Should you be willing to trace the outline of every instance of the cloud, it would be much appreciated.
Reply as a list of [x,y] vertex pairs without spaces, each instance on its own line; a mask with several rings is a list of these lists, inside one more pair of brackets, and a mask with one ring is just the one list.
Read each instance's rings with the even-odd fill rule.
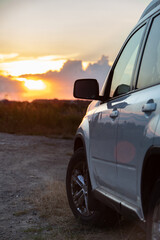
[[9,60],[13,59],[14,58],[18,57],[19,54],[15,53],[10,53],[12,54],[0,54],[0,61]]
[[22,85],[22,83],[12,79],[11,77],[5,77],[0,75],[0,99],[4,99],[5,98],[10,99],[19,100],[22,93],[23,92],[24,92]]
[[101,88],[108,73],[110,69],[108,57],[104,56],[102,56],[100,60],[96,63],[93,64],[89,64],[88,68],[86,69],[86,73],[89,77],[97,79],[99,83],[100,87]]
[[[110,68],[108,60],[108,57],[104,56],[102,56],[100,60],[93,64],[89,64],[86,70],[83,70],[82,63],[82,61],[73,60],[69,60],[64,64],[62,69],[58,72],[59,71],[48,71],[47,73],[43,74],[32,74],[34,75],[29,74],[20,76],[23,77],[30,79],[32,78],[37,79],[42,79],[49,82],[53,87],[54,85],[53,93],[53,97],[60,98],[72,98],[73,96],[73,86],[74,82],[76,79],[87,78],[94,78],[98,80],[101,89],[108,72]],[[56,85],[56,90],[55,87],[55,83]]]

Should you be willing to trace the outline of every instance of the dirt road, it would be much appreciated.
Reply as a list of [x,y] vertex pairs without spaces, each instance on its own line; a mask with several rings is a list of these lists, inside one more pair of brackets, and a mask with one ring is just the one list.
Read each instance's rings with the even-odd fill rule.
[[[64,182],[68,160],[72,152],[73,141],[71,140],[56,139],[36,136],[20,136],[0,133],[0,240],[12,240],[35,239],[39,240],[46,239],[80,239],[76,234],[68,235],[59,232],[55,234],[54,227],[50,224],[45,219],[40,217],[39,211],[35,208],[32,200],[34,199],[37,189],[39,189],[47,183],[57,181]],[[85,229],[85,239],[108,239],[112,240],[121,239],[132,240],[130,239],[143,240],[144,238],[144,233],[133,223],[127,222],[115,230],[103,230],[96,232],[96,230],[87,232],[87,234]],[[75,221],[71,213],[70,217],[71,221]],[[81,239],[83,239],[83,232],[81,232]]]

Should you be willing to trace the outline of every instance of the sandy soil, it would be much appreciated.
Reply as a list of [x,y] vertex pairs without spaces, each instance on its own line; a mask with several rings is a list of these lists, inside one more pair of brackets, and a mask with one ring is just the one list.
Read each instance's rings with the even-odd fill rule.
[[[36,189],[48,182],[51,182],[55,180],[63,181],[65,180],[66,168],[69,158],[72,153],[73,141],[71,140],[56,139],[36,136],[20,136],[0,133],[0,207],[0,240],[5,240],[39,239],[41,238],[31,238],[28,229],[38,226],[47,226],[47,222],[40,218],[38,213],[34,208],[31,202],[29,201],[35,193]],[[134,225],[125,226],[130,229],[131,238],[124,238],[127,239],[144,239],[141,230],[136,230]],[[118,232],[111,237],[113,232],[109,232],[109,234],[101,235],[105,239],[110,239],[114,240],[119,239],[119,230],[116,231]],[[48,239],[44,237],[43,239]]]

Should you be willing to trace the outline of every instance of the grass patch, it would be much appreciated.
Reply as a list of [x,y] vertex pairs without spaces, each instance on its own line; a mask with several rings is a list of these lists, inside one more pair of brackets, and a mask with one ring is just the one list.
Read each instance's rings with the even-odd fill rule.
[[34,198],[34,200],[36,207],[39,212],[41,217],[47,218],[51,220],[52,224],[54,224],[54,225],[60,222],[64,222],[65,220],[68,216],[71,216],[71,212],[69,208],[67,199],[66,194],[65,185],[63,182],[59,181],[56,181],[52,183],[48,183],[47,186],[43,187],[43,190],[39,190],[36,194],[37,197]]
[[27,214],[29,212],[26,210],[22,211],[20,211],[13,214],[14,216],[19,217]]
[[34,198],[33,196],[33,201],[35,206],[38,213],[44,220],[44,221],[48,223],[53,228],[47,234],[44,230],[36,235],[37,239],[43,239],[50,240],[54,239],[59,240],[91,240],[104,239],[117,240],[115,239],[124,240],[145,240],[145,235],[137,225],[131,222],[126,221],[119,222],[118,226],[112,228],[107,226],[99,227],[98,228],[89,226],[82,225],[74,218],[68,205],[65,188],[65,183],[60,181],[55,181],[57,182],[49,183],[44,187],[36,192]]
[[29,228],[23,231],[26,233],[41,233],[43,230],[43,228]]
[[65,186],[64,182],[58,181],[52,183],[48,183],[43,189],[37,191],[33,200],[34,203],[36,207],[36,209],[39,213],[40,217],[44,218],[49,224],[49,226],[52,226],[53,228],[51,231],[50,239],[49,237],[46,239],[67,240],[71,240],[69,239],[77,240],[81,240],[87,239],[85,235],[91,234],[91,235],[96,233],[100,231],[99,230],[92,227],[86,226],[84,226],[78,223],[73,216],[70,209],[68,205],[68,201],[66,195]]

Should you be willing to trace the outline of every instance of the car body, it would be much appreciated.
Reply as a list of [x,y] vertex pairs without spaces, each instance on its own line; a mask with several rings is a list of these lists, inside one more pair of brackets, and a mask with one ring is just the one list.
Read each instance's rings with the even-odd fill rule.
[[[77,80],[74,87],[74,96],[80,98],[93,100],[89,106],[85,115],[77,131],[74,142],[74,151],[83,148],[85,153],[91,190],[92,199],[95,199],[114,209],[121,214],[126,214],[132,217],[136,217],[142,221],[149,223],[149,228],[148,239],[160,239],[160,237],[154,238],[150,238],[154,234],[153,225],[160,226],[160,217],[154,221],[154,210],[159,207],[160,193],[159,197],[151,197],[155,195],[154,187],[156,190],[160,180],[160,1],[153,0],[145,10],[137,24],[129,35],[121,49],[108,75],[100,94],[98,90],[98,84],[95,79]],[[148,216],[152,209],[153,210],[150,218],[148,221]],[[160,230],[157,231],[159,235]],[[151,199],[156,198],[156,200]]]

